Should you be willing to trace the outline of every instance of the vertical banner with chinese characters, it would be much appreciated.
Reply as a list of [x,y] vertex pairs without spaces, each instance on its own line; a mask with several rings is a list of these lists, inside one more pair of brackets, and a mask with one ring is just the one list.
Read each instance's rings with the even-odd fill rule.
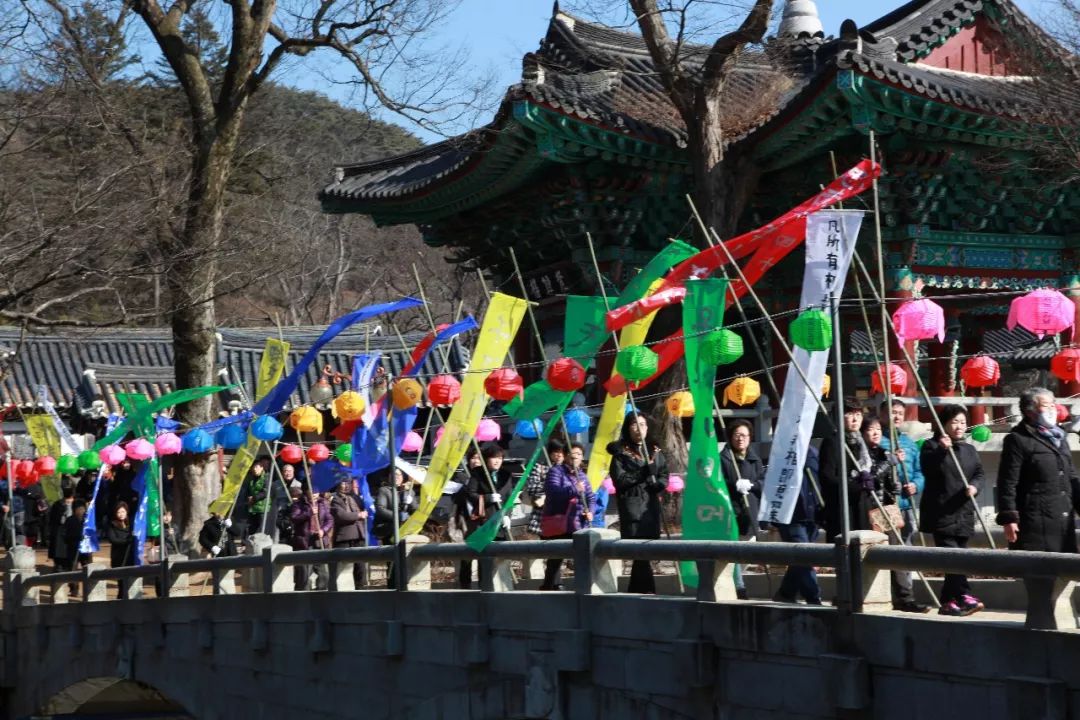
[[[809,352],[800,348],[793,348],[794,360],[806,376],[807,384],[793,368],[787,374],[776,430],[770,452],[759,515],[759,521],[789,524],[800,491],[806,456],[819,404],[810,393],[820,393],[830,356],[830,351]],[[826,211],[810,215],[807,222],[806,259],[800,309],[822,309],[830,313],[830,296],[840,299],[863,217],[859,212]]]
[[[707,334],[722,327],[728,282],[720,279],[703,279],[688,282],[683,307],[683,324],[688,382],[696,410],[693,418],[682,510],[683,538],[689,540],[738,540],[738,533],[731,500],[722,477],[719,450],[713,413],[715,388],[716,366],[703,356],[702,343]],[[683,584],[695,588],[698,583],[697,565],[693,562],[684,562],[680,565]]]

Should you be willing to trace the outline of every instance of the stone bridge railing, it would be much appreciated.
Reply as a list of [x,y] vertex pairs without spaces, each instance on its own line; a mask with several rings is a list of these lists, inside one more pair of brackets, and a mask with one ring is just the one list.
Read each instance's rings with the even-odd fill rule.
[[[293,566],[328,566],[328,592],[354,590],[353,569],[356,564],[395,564],[398,568],[394,590],[404,592],[432,589],[432,562],[477,559],[481,592],[505,592],[515,589],[510,564],[513,560],[558,558],[574,560],[574,590],[579,596],[618,593],[618,561],[631,560],[694,562],[700,576],[696,596],[699,601],[735,601],[733,574],[735,564],[826,566],[836,568],[837,610],[843,613],[858,613],[891,605],[889,570],[952,572],[988,577],[1015,578],[1023,582],[1027,593],[1026,626],[1031,629],[1077,629],[1071,593],[1080,577],[1080,555],[1035,552],[890,546],[884,534],[867,531],[852,532],[850,545],[669,540],[621,540],[615,531],[594,529],[577,532],[572,539],[494,543],[479,554],[464,544],[430,544],[424,536],[408,536],[395,546],[293,551],[287,546],[256,542],[250,554],[224,558],[192,560],[171,556],[159,564],[118,568],[90,565],[81,571],[40,575],[34,569],[32,552],[18,547],[8,556],[4,591],[5,609],[42,604],[69,604],[69,585],[79,586],[84,604],[110,600],[109,584],[116,584],[116,600],[129,601],[142,597],[143,582],[155,582],[160,598],[189,596],[189,579],[193,573],[209,573],[213,595],[244,593],[294,593]],[[239,587],[235,579],[238,570],[243,576]]]

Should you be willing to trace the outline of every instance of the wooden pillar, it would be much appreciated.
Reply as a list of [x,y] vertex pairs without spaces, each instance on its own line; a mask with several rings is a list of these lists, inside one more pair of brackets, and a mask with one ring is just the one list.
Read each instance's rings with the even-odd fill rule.
[[[1065,278],[1063,285],[1067,288],[1065,293],[1072,300],[1074,307],[1074,326],[1072,332],[1072,339],[1074,343],[1080,341],[1080,274]],[[1065,398],[1080,394],[1080,382],[1059,380],[1059,386],[1058,397]],[[1080,260],[1080,249],[1072,254],[1075,260]]]

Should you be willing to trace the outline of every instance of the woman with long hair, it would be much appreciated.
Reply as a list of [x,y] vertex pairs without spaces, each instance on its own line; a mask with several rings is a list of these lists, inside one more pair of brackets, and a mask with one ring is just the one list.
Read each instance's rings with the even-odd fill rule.
[[[623,539],[659,539],[661,530],[661,505],[659,495],[667,486],[668,476],[666,460],[657,445],[646,450],[648,427],[646,417],[632,410],[624,419],[620,440],[608,447],[612,455],[610,474],[615,487],[621,535]],[[655,582],[650,562],[646,560],[633,561],[628,591],[634,593],[656,593]]]
[[[548,472],[544,487],[545,502],[542,509],[541,532],[543,539],[568,539],[577,531],[590,526],[595,512],[595,496],[583,467],[584,455],[584,445],[575,442],[562,463],[553,465]],[[554,558],[546,561],[545,575],[541,590],[560,590],[562,559]]]
[[112,516],[106,527],[105,536],[110,543],[110,558],[112,567],[130,566],[135,564],[134,551],[134,541],[129,514],[129,509],[126,502],[121,501],[116,504],[113,510]]

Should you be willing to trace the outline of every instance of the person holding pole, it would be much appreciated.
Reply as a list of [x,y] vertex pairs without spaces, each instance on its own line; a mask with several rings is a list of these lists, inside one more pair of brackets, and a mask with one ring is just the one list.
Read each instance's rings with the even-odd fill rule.
[[[573,443],[564,462],[551,467],[545,481],[545,498],[541,528],[542,539],[569,539],[576,531],[590,526],[595,512],[595,496],[583,467],[585,453],[584,446],[579,443]],[[561,558],[547,559],[544,579],[539,590],[554,591],[563,589],[560,583],[563,562]]]
[[[654,446],[648,454],[645,447],[649,424],[644,416],[632,410],[624,418],[620,440],[610,445],[611,460],[610,473],[616,492],[621,537],[625,539],[659,539],[661,530],[661,514],[660,493],[666,489],[668,476],[666,460],[659,448]],[[650,560],[634,560],[627,592],[650,594],[656,594],[655,581]]]
[[1056,552],[1077,552],[1075,529],[1076,508],[1080,498],[1080,483],[1065,433],[1058,425],[1055,399],[1052,392],[1044,388],[1036,387],[1021,393],[1020,408],[1023,418],[1004,439],[997,483],[997,523],[1002,526],[1010,549]]
[[[820,489],[818,479],[820,454],[812,444],[808,449],[804,472],[804,480],[801,484],[798,497],[795,503],[790,524],[774,524],[783,542],[794,543],[811,543],[816,542],[819,530],[818,520],[821,514]],[[800,594],[808,605],[822,605],[821,594],[815,568],[811,566],[800,566],[788,565],[779,588],[773,598],[775,602],[796,603]]]
[[259,457],[252,465],[247,483],[246,482],[247,494],[246,502],[248,513],[248,531],[252,534],[264,531],[263,526],[264,517],[268,510],[270,503],[270,475],[267,471],[270,465],[269,458]]
[[[915,498],[923,492],[925,479],[922,467],[919,448],[907,433],[902,432],[899,428],[905,421],[905,403],[898,398],[893,397],[890,404],[887,400],[880,405],[881,418],[891,418],[899,449],[903,451],[904,459],[897,467],[900,475],[901,491],[898,502],[904,522],[904,528],[900,530],[904,545],[911,545],[913,536],[919,526],[915,512]],[[881,447],[886,451],[892,451],[889,433],[883,433]]]
[[[974,498],[985,476],[977,451],[971,444],[964,441],[967,429],[967,410],[959,405],[951,404],[939,409],[939,416],[945,431],[926,441],[921,449],[922,465],[926,470],[926,482],[920,505],[922,528],[933,535],[937,547],[966,548],[975,530],[975,509],[969,498]],[[966,616],[984,609],[983,603],[973,596],[966,577],[960,574],[946,574],[940,595],[939,615]]]
[[[353,480],[349,478],[341,481],[330,502],[330,513],[333,519],[333,548],[360,547],[365,545],[367,511],[359,504],[353,492]],[[356,588],[364,587],[365,582],[364,563],[355,563],[353,568],[354,584]]]
[[[824,503],[824,524],[828,540],[832,543],[842,532],[842,521],[843,515],[841,486],[845,483],[849,483],[849,509],[854,507],[859,496],[851,483],[858,474],[859,468],[849,466],[847,470],[848,478],[841,477],[841,449],[834,436],[825,439],[820,446],[819,475]],[[845,398],[843,420],[843,441],[856,458],[868,457],[860,432],[863,419],[863,412],[857,401]],[[852,529],[860,527],[853,524]],[[852,510],[852,518],[856,511]]]
[[[481,463],[471,468],[469,478],[462,489],[465,510],[466,539],[496,513],[511,491],[514,483],[509,471],[503,468],[504,450],[495,443],[489,443],[481,448]],[[458,582],[460,588],[468,590],[471,586],[473,559],[461,560],[459,566]],[[507,526],[508,518],[507,523],[497,531],[494,541],[506,541],[510,539]]]
[[[722,474],[734,507],[740,541],[753,541],[757,539],[758,513],[765,472],[763,460],[751,449],[752,427],[747,420],[737,419],[727,425],[726,431],[728,443],[720,457]],[[736,595],[740,599],[748,599],[743,575],[745,566],[737,564],[735,576]]]

